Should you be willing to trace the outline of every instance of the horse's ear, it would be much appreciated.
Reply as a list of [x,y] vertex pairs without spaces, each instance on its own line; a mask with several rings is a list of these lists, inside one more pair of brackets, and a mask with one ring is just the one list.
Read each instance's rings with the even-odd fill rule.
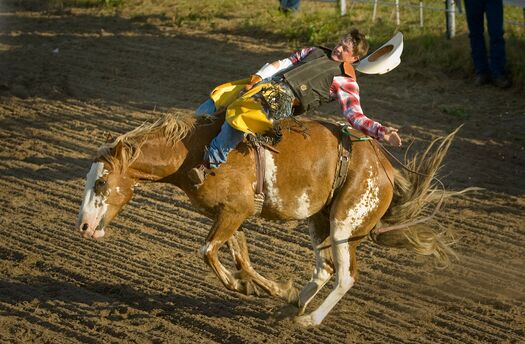
[[114,141],[114,139],[113,135],[109,132],[108,132],[105,143],[109,143]]
[[122,153],[123,145],[124,144],[120,141],[118,141],[115,146],[112,147],[111,152],[112,150],[112,155],[116,156]]

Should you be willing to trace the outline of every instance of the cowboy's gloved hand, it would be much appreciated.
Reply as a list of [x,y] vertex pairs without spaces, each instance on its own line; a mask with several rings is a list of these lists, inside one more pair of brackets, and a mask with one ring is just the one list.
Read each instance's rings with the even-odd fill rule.
[[403,144],[402,143],[400,136],[398,134],[398,130],[394,128],[390,127],[386,127],[385,133],[383,139],[391,145],[399,147]]
[[259,75],[255,74],[252,74],[250,77],[248,84],[245,85],[245,91],[248,91],[253,88],[253,86],[261,81],[262,81],[262,79]]

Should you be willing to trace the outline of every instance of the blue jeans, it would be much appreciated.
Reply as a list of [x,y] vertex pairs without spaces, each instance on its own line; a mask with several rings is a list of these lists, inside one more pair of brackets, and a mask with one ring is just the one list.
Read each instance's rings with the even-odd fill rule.
[[211,98],[209,98],[198,107],[195,111],[195,115],[196,117],[200,117],[206,115],[211,115],[216,112],[216,108],[214,102]]
[[299,8],[300,0],[280,0],[280,6],[281,10],[288,10],[297,11]]
[[[228,154],[245,138],[245,133],[234,128],[225,120],[218,135],[212,140],[204,157],[205,161],[208,161],[211,168],[216,168],[227,160]],[[279,92],[283,98],[288,100],[283,102],[276,107],[268,110],[267,116],[271,118],[278,119],[289,117],[293,115],[293,110],[292,101],[295,96],[289,86],[284,83],[273,82],[268,86],[275,92]],[[211,114],[216,111],[213,100],[209,99],[198,107],[195,113],[197,117],[207,114]]]
[[[210,162],[210,167],[215,168],[219,167],[220,164],[226,162],[229,152],[235,148],[244,138],[244,133],[233,128],[225,121],[221,127],[219,134],[212,140],[205,153],[204,160]],[[198,117],[205,115],[212,115],[216,110],[214,103],[212,99],[208,99],[198,107],[195,112],[195,116]]]
[[[491,75],[495,80],[506,75],[505,67],[506,63],[505,45],[503,23],[503,7],[502,0],[464,0],[467,22],[469,30],[469,36],[471,48],[471,54],[476,73],[478,75]],[[490,64],[488,59],[484,33],[484,19],[486,15],[487,25],[490,41]]]
[[242,131],[237,130],[230,126],[226,120],[222,126],[220,132],[211,142],[206,153],[205,158],[210,163],[210,167],[215,168],[219,167],[220,164],[226,162],[228,154],[242,141],[245,135]]

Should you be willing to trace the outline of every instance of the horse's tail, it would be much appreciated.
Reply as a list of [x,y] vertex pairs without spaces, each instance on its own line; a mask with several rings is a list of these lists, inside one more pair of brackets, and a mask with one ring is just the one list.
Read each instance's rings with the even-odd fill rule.
[[[448,150],[453,139],[459,128],[443,138],[434,139],[421,156],[416,155],[410,160],[405,162],[407,169],[395,170],[395,183],[393,200],[386,214],[381,220],[382,226],[408,223],[418,217],[430,211],[430,206],[440,200],[443,195],[433,182],[435,175],[439,169],[442,161]],[[372,231],[370,235],[373,241],[384,246],[408,248],[419,254],[435,256],[438,266],[445,267],[450,263],[450,256],[456,256],[450,245],[455,241],[449,230],[438,231],[431,228],[426,224],[418,224],[403,230],[396,230],[380,233]],[[458,193],[445,193],[446,197]]]

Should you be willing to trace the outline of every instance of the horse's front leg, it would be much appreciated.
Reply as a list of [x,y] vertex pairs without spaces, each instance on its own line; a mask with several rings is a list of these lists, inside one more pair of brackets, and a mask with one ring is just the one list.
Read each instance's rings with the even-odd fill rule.
[[242,236],[245,249],[245,254],[246,260],[241,254],[236,254],[235,257],[236,261],[240,268],[240,274],[242,281],[253,281],[256,285],[260,287],[269,294],[273,296],[277,296],[285,300],[290,303],[295,304],[298,298],[298,293],[291,280],[285,283],[278,283],[264,277],[257,272],[252,266],[249,260],[247,248],[244,236]]
[[245,264],[251,265],[248,250],[245,234],[241,227],[234,234],[228,241],[227,244],[229,248],[237,269],[238,269],[237,273],[233,275],[240,280],[243,285],[243,291],[246,295],[250,295],[255,294],[259,297],[260,292],[253,280],[245,273],[242,267]]
[[237,240],[232,237],[244,220],[244,216],[237,215],[233,213],[226,213],[222,212],[218,216],[211,230],[206,239],[205,244],[201,247],[200,252],[206,262],[212,269],[222,283],[229,289],[241,292],[243,291],[243,287],[239,279],[233,276],[233,274],[222,265],[218,258],[218,252],[224,243],[228,241],[235,259],[237,260],[240,253],[234,255],[234,251],[240,250]]
[[240,227],[228,241],[227,244],[230,249],[231,254],[234,261],[237,269],[241,269],[242,266],[241,261],[245,261],[251,264],[250,261],[246,239],[243,229]]
[[286,283],[278,283],[268,279],[259,274],[252,266],[250,260],[248,252],[248,248],[244,232],[240,228],[228,241],[228,246],[229,246],[237,268],[240,271],[235,275],[242,284],[243,292],[247,294],[255,293],[255,294],[259,295],[259,290],[255,287],[258,286],[270,295],[279,297],[290,303],[296,303],[298,296],[298,291],[294,288],[291,280]]

